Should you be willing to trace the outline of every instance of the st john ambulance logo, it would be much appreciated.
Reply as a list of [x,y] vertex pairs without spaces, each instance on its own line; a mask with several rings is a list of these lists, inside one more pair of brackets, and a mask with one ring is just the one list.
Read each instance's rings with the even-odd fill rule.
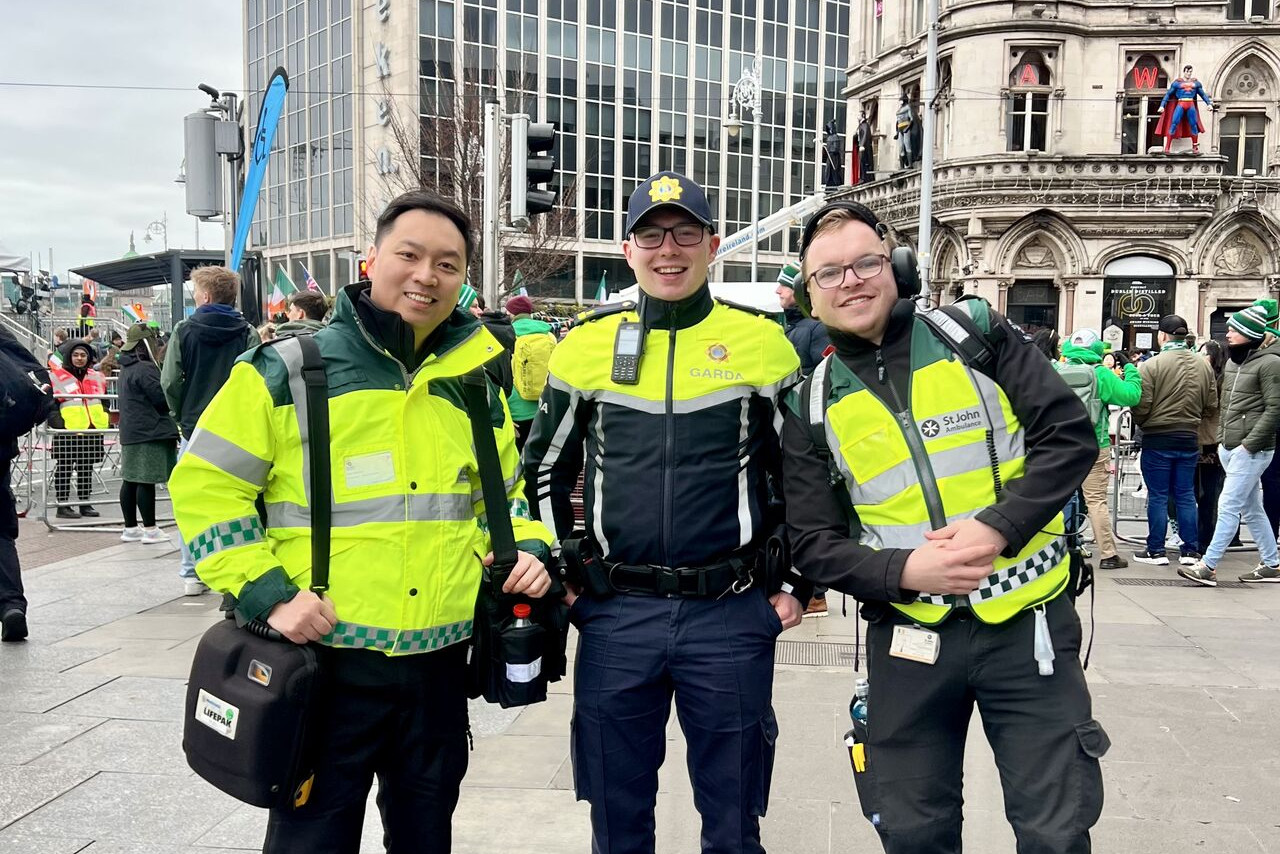
[[941,430],[939,423],[933,419],[928,419],[921,423],[920,428],[922,433],[925,438],[934,438],[938,436]]
[[709,359],[716,362],[725,362],[729,357],[730,353],[725,345],[718,343],[709,346],[706,352]]

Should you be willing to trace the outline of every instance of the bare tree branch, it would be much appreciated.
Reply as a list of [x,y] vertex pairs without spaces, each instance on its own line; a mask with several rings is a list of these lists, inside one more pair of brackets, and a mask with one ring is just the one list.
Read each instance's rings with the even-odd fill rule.
[[[384,83],[382,97],[388,103],[387,145],[398,168],[384,175],[376,168],[383,190],[392,196],[417,188],[429,188],[457,202],[471,220],[477,241],[476,256],[469,261],[469,280],[479,291],[484,280],[483,257],[484,123],[484,99],[476,96],[473,89],[463,96],[450,81],[425,84],[420,100],[392,95]],[[502,259],[498,291],[501,298],[514,291],[517,272],[521,275],[521,284],[537,297],[542,283],[574,265],[574,247],[579,228],[576,212],[578,180],[576,176],[560,187],[559,203],[550,214],[533,217],[526,233],[505,235],[499,240]],[[510,149],[506,143],[501,148],[499,198],[504,200],[502,221],[510,194]],[[421,115],[418,110],[429,111],[431,115]]]

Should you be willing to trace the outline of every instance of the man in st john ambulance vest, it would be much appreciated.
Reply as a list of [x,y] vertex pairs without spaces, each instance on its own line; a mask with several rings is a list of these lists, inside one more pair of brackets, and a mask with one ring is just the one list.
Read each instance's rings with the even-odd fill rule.
[[[271,812],[264,851],[270,854],[354,854],[358,852],[367,796],[374,774],[390,852],[444,854],[450,850],[450,821],[467,763],[466,649],[484,560],[491,560],[477,462],[460,379],[500,353],[500,344],[467,312],[455,308],[474,246],[467,217],[451,202],[420,189],[394,199],[378,219],[374,245],[367,254],[370,279],[341,290],[330,325],[314,334],[327,372],[333,502],[329,591],[322,599],[310,591],[309,457],[300,429],[305,419],[298,341],[289,339],[245,353],[200,419],[170,483],[177,521],[205,584],[237,597],[237,612],[247,620],[261,618],[296,643],[318,642],[326,692],[318,703],[319,763],[309,803],[296,810]],[[545,567],[551,537],[544,525],[529,519],[511,419],[496,387],[490,384],[491,415],[510,506],[486,510],[510,513],[520,555],[506,590],[541,597],[551,586]],[[253,502],[262,490],[269,528],[263,531]]]
[[963,752],[975,701],[1001,772],[1006,811],[1022,854],[1089,852],[1089,831],[1102,809],[1102,781],[1098,761],[1109,743],[1094,719],[1079,657],[1081,625],[1067,591],[1069,569],[1061,509],[1096,459],[1096,441],[1084,407],[1046,360],[1003,318],[978,299],[961,302],[995,353],[991,366],[970,368],[917,314],[912,299],[919,287],[911,250],[898,249],[891,264],[876,215],[861,205],[836,201],[814,215],[804,230],[798,300],[827,326],[836,349],[787,400],[783,431],[785,495],[796,567],[812,581],[859,598],[868,621],[869,696],[864,771],[855,775],[862,806],[889,854],[941,854],[961,851]]

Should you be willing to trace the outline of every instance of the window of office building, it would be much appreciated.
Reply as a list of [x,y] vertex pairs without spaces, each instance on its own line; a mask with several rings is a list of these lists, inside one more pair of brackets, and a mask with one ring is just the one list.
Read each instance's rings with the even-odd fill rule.
[[1146,153],[1148,149],[1162,145],[1161,138],[1154,133],[1160,116],[1159,107],[1169,82],[1162,60],[1167,62],[1169,57],[1158,58],[1152,54],[1142,54],[1129,58],[1130,67],[1125,76],[1122,121],[1121,153],[1126,155]]
[[1219,127],[1219,141],[1220,153],[1228,159],[1224,172],[1230,175],[1241,175],[1246,170],[1254,170],[1254,174],[1260,175],[1265,174],[1264,167],[1266,116],[1260,113],[1235,113],[1226,115],[1221,121]]
[[1229,0],[1227,8],[1227,20],[1246,20],[1253,18],[1267,19],[1269,17],[1268,10],[1269,0]]
[[1010,73],[1007,101],[1007,147],[1009,151],[1047,150],[1049,101],[1051,89],[1050,70],[1041,52],[1037,50],[1021,50],[1015,52],[1013,69]]

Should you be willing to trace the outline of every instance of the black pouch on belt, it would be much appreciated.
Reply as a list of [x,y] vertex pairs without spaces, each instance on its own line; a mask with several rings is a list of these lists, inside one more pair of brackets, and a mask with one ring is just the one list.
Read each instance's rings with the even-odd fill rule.
[[581,586],[585,592],[595,598],[604,599],[613,596],[616,592],[609,579],[608,570],[600,556],[596,551],[594,542],[590,538],[585,537],[563,541],[561,556],[564,563],[566,581]]

